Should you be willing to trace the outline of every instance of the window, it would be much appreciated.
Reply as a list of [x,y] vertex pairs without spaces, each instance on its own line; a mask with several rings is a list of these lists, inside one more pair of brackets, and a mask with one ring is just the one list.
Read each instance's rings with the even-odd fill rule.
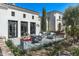
[[60,15],[58,21],[61,21],[61,17]]
[[26,18],[26,14],[23,14],[23,18]]
[[61,23],[59,23],[58,26],[58,30],[60,33],[61,29]]
[[30,24],[30,34],[36,34],[36,23],[32,22]]
[[15,12],[12,11],[11,14],[11,16],[15,16]]
[[18,36],[18,22],[16,21],[9,20],[8,23],[8,37],[10,38],[14,38]]
[[34,16],[32,16],[32,19],[34,19]]
[[21,21],[21,36],[27,35],[28,33],[28,22],[25,22]]
[[59,16],[59,19],[61,19],[61,16]]
[[38,27],[41,25],[37,24],[37,28]]

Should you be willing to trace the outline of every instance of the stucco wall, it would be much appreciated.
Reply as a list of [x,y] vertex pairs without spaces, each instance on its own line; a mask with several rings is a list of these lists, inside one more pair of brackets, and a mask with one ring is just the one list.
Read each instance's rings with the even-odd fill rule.
[[[12,9],[1,9],[0,7],[0,36],[6,36],[7,39],[8,37],[8,20],[13,20],[18,21],[18,37],[20,37],[21,32],[20,34],[21,28],[20,29],[21,25],[20,22],[23,21],[28,22],[28,33],[30,33],[30,22],[35,22],[36,23],[36,33],[37,35],[40,31],[40,26],[39,15],[34,14],[30,13],[28,13],[16,10]],[[11,11],[14,11],[15,12],[15,16],[11,16]],[[26,14],[26,18],[23,18],[23,14]],[[34,17],[34,19],[32,19],[32,14]],[[38,23],[39,25],[38,27],[37,25]]]
[[[60,13],[55,13],[51,12],[47,14],[49,18],[48,21],[49,19],[49,31],[57,31],[58,29],[58,24],[61,23],[61,25],[63,25],[62,22],[62,14]],[[61,18],[59,22],[58,20],[60,15]],[[62,26],[61,27],[62,30]]]
[[[55,31],[58,31],[58,24],[61,23],[61,31],[63,26],[62,21],[62,14],[58,13],[56,13],[55,15],[54,13],[55,19]],[[59,22],[59,15],[61,18]]]

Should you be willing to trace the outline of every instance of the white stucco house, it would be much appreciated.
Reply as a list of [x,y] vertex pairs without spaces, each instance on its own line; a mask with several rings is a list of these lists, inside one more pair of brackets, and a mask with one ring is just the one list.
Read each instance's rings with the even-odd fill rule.
[[39,34],[40,30],[40,24],[39,13],[35,11],[26,9],[19,7],[14,4],[10,4],[2,3],[0,5],[0,37],[5,37],[6,39],[11,38],[19,38],[25,34],[23,33],[27,33],[26,32],[30,34]]
[[48,27],[47,27],[49,31],[58,31],[58,27],[60,23],[61,26],[61,30],[63,30],[63,21],[62,16],[63,18],[63,13],[59,11],[51,11],[47,13],[48,21]]

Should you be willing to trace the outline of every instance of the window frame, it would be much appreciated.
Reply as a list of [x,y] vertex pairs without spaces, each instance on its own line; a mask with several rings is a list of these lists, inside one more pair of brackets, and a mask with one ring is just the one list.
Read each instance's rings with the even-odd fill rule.
[[13,11],[11,11],[11,16],[15,16],[15,12]]
[[59,16],[59,19],[61,19],[61,16]]
[[30,34],[36,34],[36,23],[34,22],[30,22]]
[[23,36],[23,34],[22,29],[23,31],[22,27],[24,24],[24,28],[26,23],[26,30],[25,30],[28,34],[28,22],[26,21],[21,21],[20,24],[21,31],[19,32],[21,32],[21,36]]
[[23,14],[23,18],[26,18],[26,14]]
[[32,19],[34,19],[34,15],[32,15]]
[[[18,37],[18,21],[10,20],[8,20],[8,38],[14,38]],[[11,29],[13,30],[10,30],[9,26],[12,25],[10,26],[14,26],[14,24],[17,25],[13,28]],[[14,32],[15,34],[16,35],[11,35],[10,37],[10,32],[12,34],[14,34],[9,31],[16,31]],[[12,23],[13,22],[15,23]],[[14,29],[15,29],[16,30],[14,30]]]

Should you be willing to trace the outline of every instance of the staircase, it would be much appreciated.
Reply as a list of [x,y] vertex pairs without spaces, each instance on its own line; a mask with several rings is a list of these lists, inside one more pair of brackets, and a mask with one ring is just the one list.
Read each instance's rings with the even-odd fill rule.
[[13,56],[13,55],[10,50],[5,43],[6,42],[2,40],[4,39],[0,39],[0,47],[2,51],[2,55],[5,56]]

